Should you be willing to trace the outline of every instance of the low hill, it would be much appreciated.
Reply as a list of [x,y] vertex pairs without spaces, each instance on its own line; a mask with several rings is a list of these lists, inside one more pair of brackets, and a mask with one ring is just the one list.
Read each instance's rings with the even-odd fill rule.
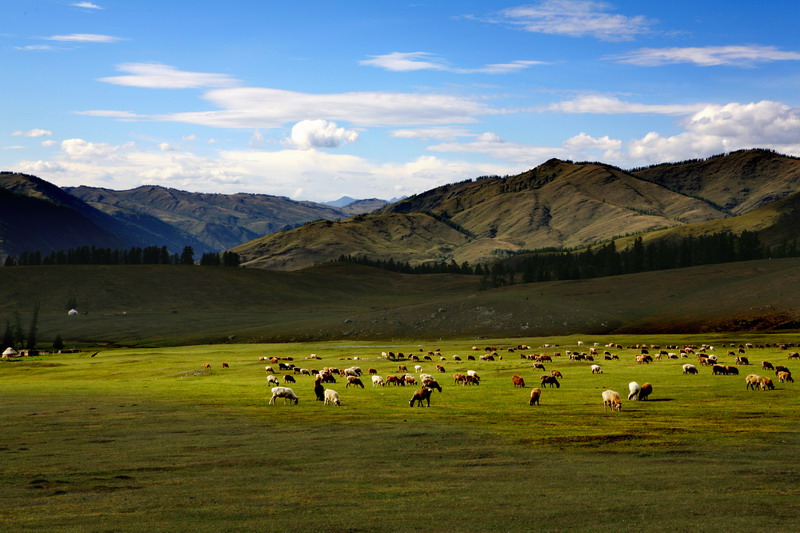
[[153,244],[164,244],[175,250],[179,250],[184,246],[192,246],[197,253],[225,250],[270,233],[292,228],[312,220],[325,219],[340,219],[350,214],[336,208],[311,202],[299,202],[283,197],[259,194],[219,194],[197,193],[156,186],[144,186],[129,190],[121,191],[83,186],[65,189],[69,193],[122,222],[129,225],[146,234]]
[[[0,316],[13,323],[15,309],[20,311],[26,324],[35,301],[41,304],[39,336],[44,344],[59,334],[68,342],[85,341],[127,344],[181,344],[211,342],[311,341],[337,339],[425,339],[479,337],[526,337],[569,334],[634,333],[667,333],[800,328],[800,258],[742,262],[586,280],[534,283],[481,291],[476,276],[400,274],[352,264],[332,264],[297,272],[186,266],[118,266],[0,267]],[[65,303],[73,298],[84,315],[67,317]]]
[[439,261],[449,257],[453,250],[468,243],[467,235],[427,214],[419,213],[385,213],[373,215],[360,215],[344,221],[321,221],[310,223],[296,229],[266,236],[234,248],[234,252],[239,253],[245,267],[291,270],[309,267],[319,263],[333,261],[356,250],[362,254],[387,260],[406,261],[412,252],[414,262]]

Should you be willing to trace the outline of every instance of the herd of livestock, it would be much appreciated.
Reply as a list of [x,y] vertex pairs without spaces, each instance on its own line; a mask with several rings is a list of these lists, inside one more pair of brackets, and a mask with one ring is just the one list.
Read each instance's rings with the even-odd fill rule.
[[[315,398],[327,405],[341,406],[340,393],[324,385],[337,382],[337,377],[346,381],[346,387],[365,387],[362,381],[363,371],[358,365],[345,368],[324,367],[318,370],[297,366],[290,357],[261,357],[261,361],[269,361],[270,365],[266,366],[267,384],[272,386],[269,404],[275,404],[276,399],[283,398],[285,403],[298,404],[299,396],[287,385],[296,383],[295,376],[307,376],[312,379]],[[751,349],[773,347],[768,345],[749,344],[732,346],[726,355],[734,357],[734,365],[723,365],[713,353],[715,347],[708,345],[669,345],[663,349],[656,345],[637,345],[625,347],[638,351],[635,357],[637,364],[647,365],[659,359],[679,359],[694,358],[697,362],[681,364],[683,374],[699,374],[698,366],[709,367],[713,375],[739,375],[739,367],[752,365],[744,354]],[[373,387],[383,387],[388,385],[416,387],[409,401],[409,406],[430,406],[432,391],[442,389],[435,375],[423,373],[423,365],[415,364],[412,367],[419,377],[409,372],[410,364],[437,360],[444,362],[449,360],[438,349],[424,355],[382,352],[380,360],[397,362],[397,375],[380,376],[374,367],[367,370]],[[561,352],[529,354],[530,346],[518,345],[504,350],[493,347],[485,347],[483,356],[466,356],[467,361],[495,361],[503,359],[503,351],[507,354],[519,352],[519,358],[532,362],[534,370],[545,371],[544,363],[552,363],[563,357]],[[591,374],[603,374],[600,362],[619,360],[612,350],[622,349],[622,345],[611,343],[600,349],[597,343],[588,348],[578,340],[578,350],[568,350],[563,353],[571,361],[589,361]],[[530,406],[539,405],[543,387],[559,387],[562,374],[558,369],[539,376],[539,387],[532,388],[529,399]],[[774,390],[774,380],[770,377],[749,373],[745,378],[746,390]],[[794,383],[791,372],[785,365],[761,361],[760,369],[774,373],[779,383]],[[647,400],[654,390],[651,383],[640,384],[634,381],[629,383],[628,401]],[[451,374],[454,385],[480,385],[481,377],[474,369]],[[615,390],[606,390],[601,393],[604,410],[622,411],[622,397]],[[515,374],[511,378],[513,387],[526,388],[524,377]],[[775,344],[774,348],[785,350],[794,349],[794,344]],[[447,372],[442,364],[435,364],[437,376]],[[798,352],[788,352],[788,360],[800,359]],[[282,385],[275,371],[274,364],[279,372],[285,372]],[[456,362],[463,361],[459,355],[453,355],[450,360]],[[318,355],[312,354],[307,360],[319,360]],[[542,348],[558,348],[547,344]],[[477,346],[472,351],[482,351]]]

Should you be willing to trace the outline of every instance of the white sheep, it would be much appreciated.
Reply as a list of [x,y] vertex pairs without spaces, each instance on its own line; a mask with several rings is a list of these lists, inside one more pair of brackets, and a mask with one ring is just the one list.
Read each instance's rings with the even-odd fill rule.
[[467,375],[475,378],[475,380],[480,381],[481,378],[480,377],[475,370],[467,370]]
[[422,372],[423,368],[421,365],[415,365],[415,371],[418,373]]
[[270,405],[274,404],[276,398],[284,398],[284,405],[289,401],[293,401],[295,405],[299,403],[299,399],[291,388],[278,386],[280,387],[275,387],[271,388],[272,396],[269,402]]
[[695,365],[686,363],[688,364],[686,364],[682,365],[683,370],[683,374],[698,374],[698,370]]
[[613,411],[621,411],[622,407],[620,395],[615,391],[611,390],[607,390],[602,393],[602,397],[604,406],[604,410],[609,409]]
[[267,376],[267,385],[273,384],[277,386],[279,385],[279,381],[277,377],[271,374]]
[[324,405],[333,405],[340,406],[340,399],[339,394],[335,390],[329,389],[325,389],[324,394]]
[[594,364],[596,365],[591,365],[591,370],[592,374],[601,374],[603,373],[602,368],[598,365]]
[[382,386],[381,387],[385,385],[384,381],[382,377],[378,375],[372,375],[372,381],[373,387],[380,386]]
[[636,382],[630,382],[629,385],[629,389],[630,393],[628,396],[628,400],[637,400],[641,389],[640,385]]

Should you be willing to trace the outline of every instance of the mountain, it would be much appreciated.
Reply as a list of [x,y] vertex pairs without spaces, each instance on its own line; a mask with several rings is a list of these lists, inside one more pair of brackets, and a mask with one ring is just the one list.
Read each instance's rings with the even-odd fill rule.
[[125,248],[142,245],[143,241],[137,234],[111,217],[95,209],[79,199],[68,194],[58,187],[37,177],[18,173],[2,172],[0,176],[0,256],[16,256],[24,252],[38,252],[46,253],[85,245],[107,248]]
[[191,245],[196,253],[213,252],[228,249],[264,235],[291,228],[313,220],[342,218],[349,215],[338,209],[320,204],[294,201],[287,198],[260,194],[221,194],[195,193],[157,186],[144,186],[129,190],[121,191],[81,186],[65,189],[69,193],[122,222],[129,225],[146,234],[153,244],[164,244],[174,250],[180,250],[183,246]]
[[336,200],[328,202],[322,202],[326,205],[339,208],[344,207],[358,200],[348,196],[343,196]]
[[341,211],[350,216],[361,214],[371,213],[388,205],[387,201],[374,198],[370,199],[355,200],[340,208]]
[[[800,237],[797,216],[798,197],[791,196],[800,190],[800,160],[765,150],[747,150],[700,160],[660,165],[629,171],[598,163],[577,163],[552,159],[527,172],[512,177],[485,177],[442,186],[389,204],[370,215],[364,215],[336,225],[306,225],[290,233],[262,238],[235,248],[254,267],[293,269],[331,260],[343,254],[421,263],[429,261],[483,262],[491,260],[497,253],[552,248],[576,248],[627,235],[643,234],[650,238],[708,234],[725,230],[739,232],[745,229],[758,232],[764,243],[774,245]],[[408,220],[393,215],[424,214],[426,237],[418,248],[410,240],[396,238],[408,229]]]
[[656,165],[635,171],[637,176],[670,189],[684,195],[701,198],[734,215],[739,215],[787,196],[800,190],[800,158],[785,156],[768,150],[753,149],[738,151],[701,160],[695,160],[678,163]]

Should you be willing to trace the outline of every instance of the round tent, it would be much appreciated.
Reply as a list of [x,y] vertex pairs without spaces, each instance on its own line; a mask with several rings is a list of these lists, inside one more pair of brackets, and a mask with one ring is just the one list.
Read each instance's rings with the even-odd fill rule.
[[10,357],[14,357],[18,355],[18,352],[11,347],[9,347],[4,350],[1,357],[6,359]]
[[75,309],[73,308],[68,311],[68,315],[71,316],[75,316],[79,314],[79,312]]

